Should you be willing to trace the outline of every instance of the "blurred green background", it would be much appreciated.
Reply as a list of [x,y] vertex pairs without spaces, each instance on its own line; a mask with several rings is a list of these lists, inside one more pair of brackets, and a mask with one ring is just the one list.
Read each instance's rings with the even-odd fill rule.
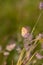
[[[42,10],[39,9],[39,5],[40,1],[43,1],[43,0],[0,0],[0,43],[3,47],[4,50],[5,48],[5,47],[8,42],[11,36],[12,37],[16,37],[17,35],[16,34],[18,33],[22,26],[30,26],[31,27],[31,31],[36,22],[38,18],[38,17]],[[42,14],[36,28],[34,32],[34,36],[35,35],[39,33],[43,32],[43,14]],[[1,65],[4,58],[3,59],[3,54],[0,54],[0,65]],[[11,65],[10,63],[9,65]],[[15,52],[16,52],[16,51],[15,50]],[[12,52],[12,54],[13,54],[13,53]],[[15,53],[15,55],[16,55],[16,54]]]

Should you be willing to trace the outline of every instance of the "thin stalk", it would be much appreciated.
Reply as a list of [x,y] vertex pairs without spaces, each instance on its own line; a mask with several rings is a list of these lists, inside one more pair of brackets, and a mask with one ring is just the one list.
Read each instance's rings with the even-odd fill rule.
[[28,65],[29,65],[33,57],[35,56],[36,52],[31,56],[31,57],[27,63],[25,64]]
[[22,60],[25,50],[25,48],[23,48],[23,50],[21,52],[19,59],[17,63],[17,65],[21,65],[22,64]]
[[31,34],[33,34],[33,32],[34,32],[37,25],[41,16],[43,12],[42,11],[39,15],[37,20],[32,30]]

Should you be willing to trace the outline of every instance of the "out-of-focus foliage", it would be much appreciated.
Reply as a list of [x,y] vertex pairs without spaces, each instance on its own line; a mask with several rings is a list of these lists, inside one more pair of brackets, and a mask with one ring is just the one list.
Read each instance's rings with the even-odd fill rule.
[[[2,45],[2,51],[6,51],[6,49],[5,49],[7,44],[9,44],[9,42],[12,38],[15,42],[16,40],[16,45],[21,47],[22,49],[23,47],[22,41],[18,42],[18,40],[19,36],[18,38],[20,31],[21,33],[21,27],[24,26],[30,26],[31,27],[31,31],[36,22],[38,18],[38,17],[42,10],[39,9],[39,5],[40,1],[43,1],[43,0],[0,0],[0,45]],[[13,65],[16,65],[19,55],[19,54],[15,48],[14,50],[10,52],[10,54],[7,59],[7,61],[6,58],[7,57],[2,54],[4,53],[0,53],[0,65],[6,65],[4,63],[5,59],[7,62],[7,65],[11,65],[15,64]],[[34,32],[34,36],[35,36],[40,33],[43,33],[43,14],[42,14],[38,23]],[[40,62],[41,64],[42,60],[41,63],[40,60],[38,60],[38,65],[39,63]],[[20,39],[22,39],[21,37]],[[35,64],[37,65],[37,63]],[[38,48],[39,48],[39,47],[38,46]],[[12,63],[13,63],[13,64],[12,64]]]

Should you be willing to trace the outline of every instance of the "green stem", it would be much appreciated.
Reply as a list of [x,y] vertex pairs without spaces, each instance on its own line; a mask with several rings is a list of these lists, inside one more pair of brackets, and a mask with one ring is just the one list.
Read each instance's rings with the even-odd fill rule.
[[43,12],[42,11],[39,15],[37,20],[32,30],[31,34],[33,34],[34,31],[38,23],[41,16]]

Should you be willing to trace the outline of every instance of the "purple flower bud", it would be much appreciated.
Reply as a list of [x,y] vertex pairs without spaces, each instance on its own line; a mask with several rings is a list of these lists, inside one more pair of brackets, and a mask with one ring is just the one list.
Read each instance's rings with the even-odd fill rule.
[[39,8],[40,10],[43,9],[43,2],[40,2],[39,4]]
[[10,53],[6,51],[2,54],[5,56],[8,56]]
[[36,54],[36,58],[40,60],[41,58],[42,60],[43,56],[38,53]]
[[16,47],[16,43],[14,42],[12,42],[12,43],[6,46],[6,50],[11,51]]
[[40,34],[36,36],[36,38],[37,40],[41,40],[43,38],[43,34],[40,33]]

